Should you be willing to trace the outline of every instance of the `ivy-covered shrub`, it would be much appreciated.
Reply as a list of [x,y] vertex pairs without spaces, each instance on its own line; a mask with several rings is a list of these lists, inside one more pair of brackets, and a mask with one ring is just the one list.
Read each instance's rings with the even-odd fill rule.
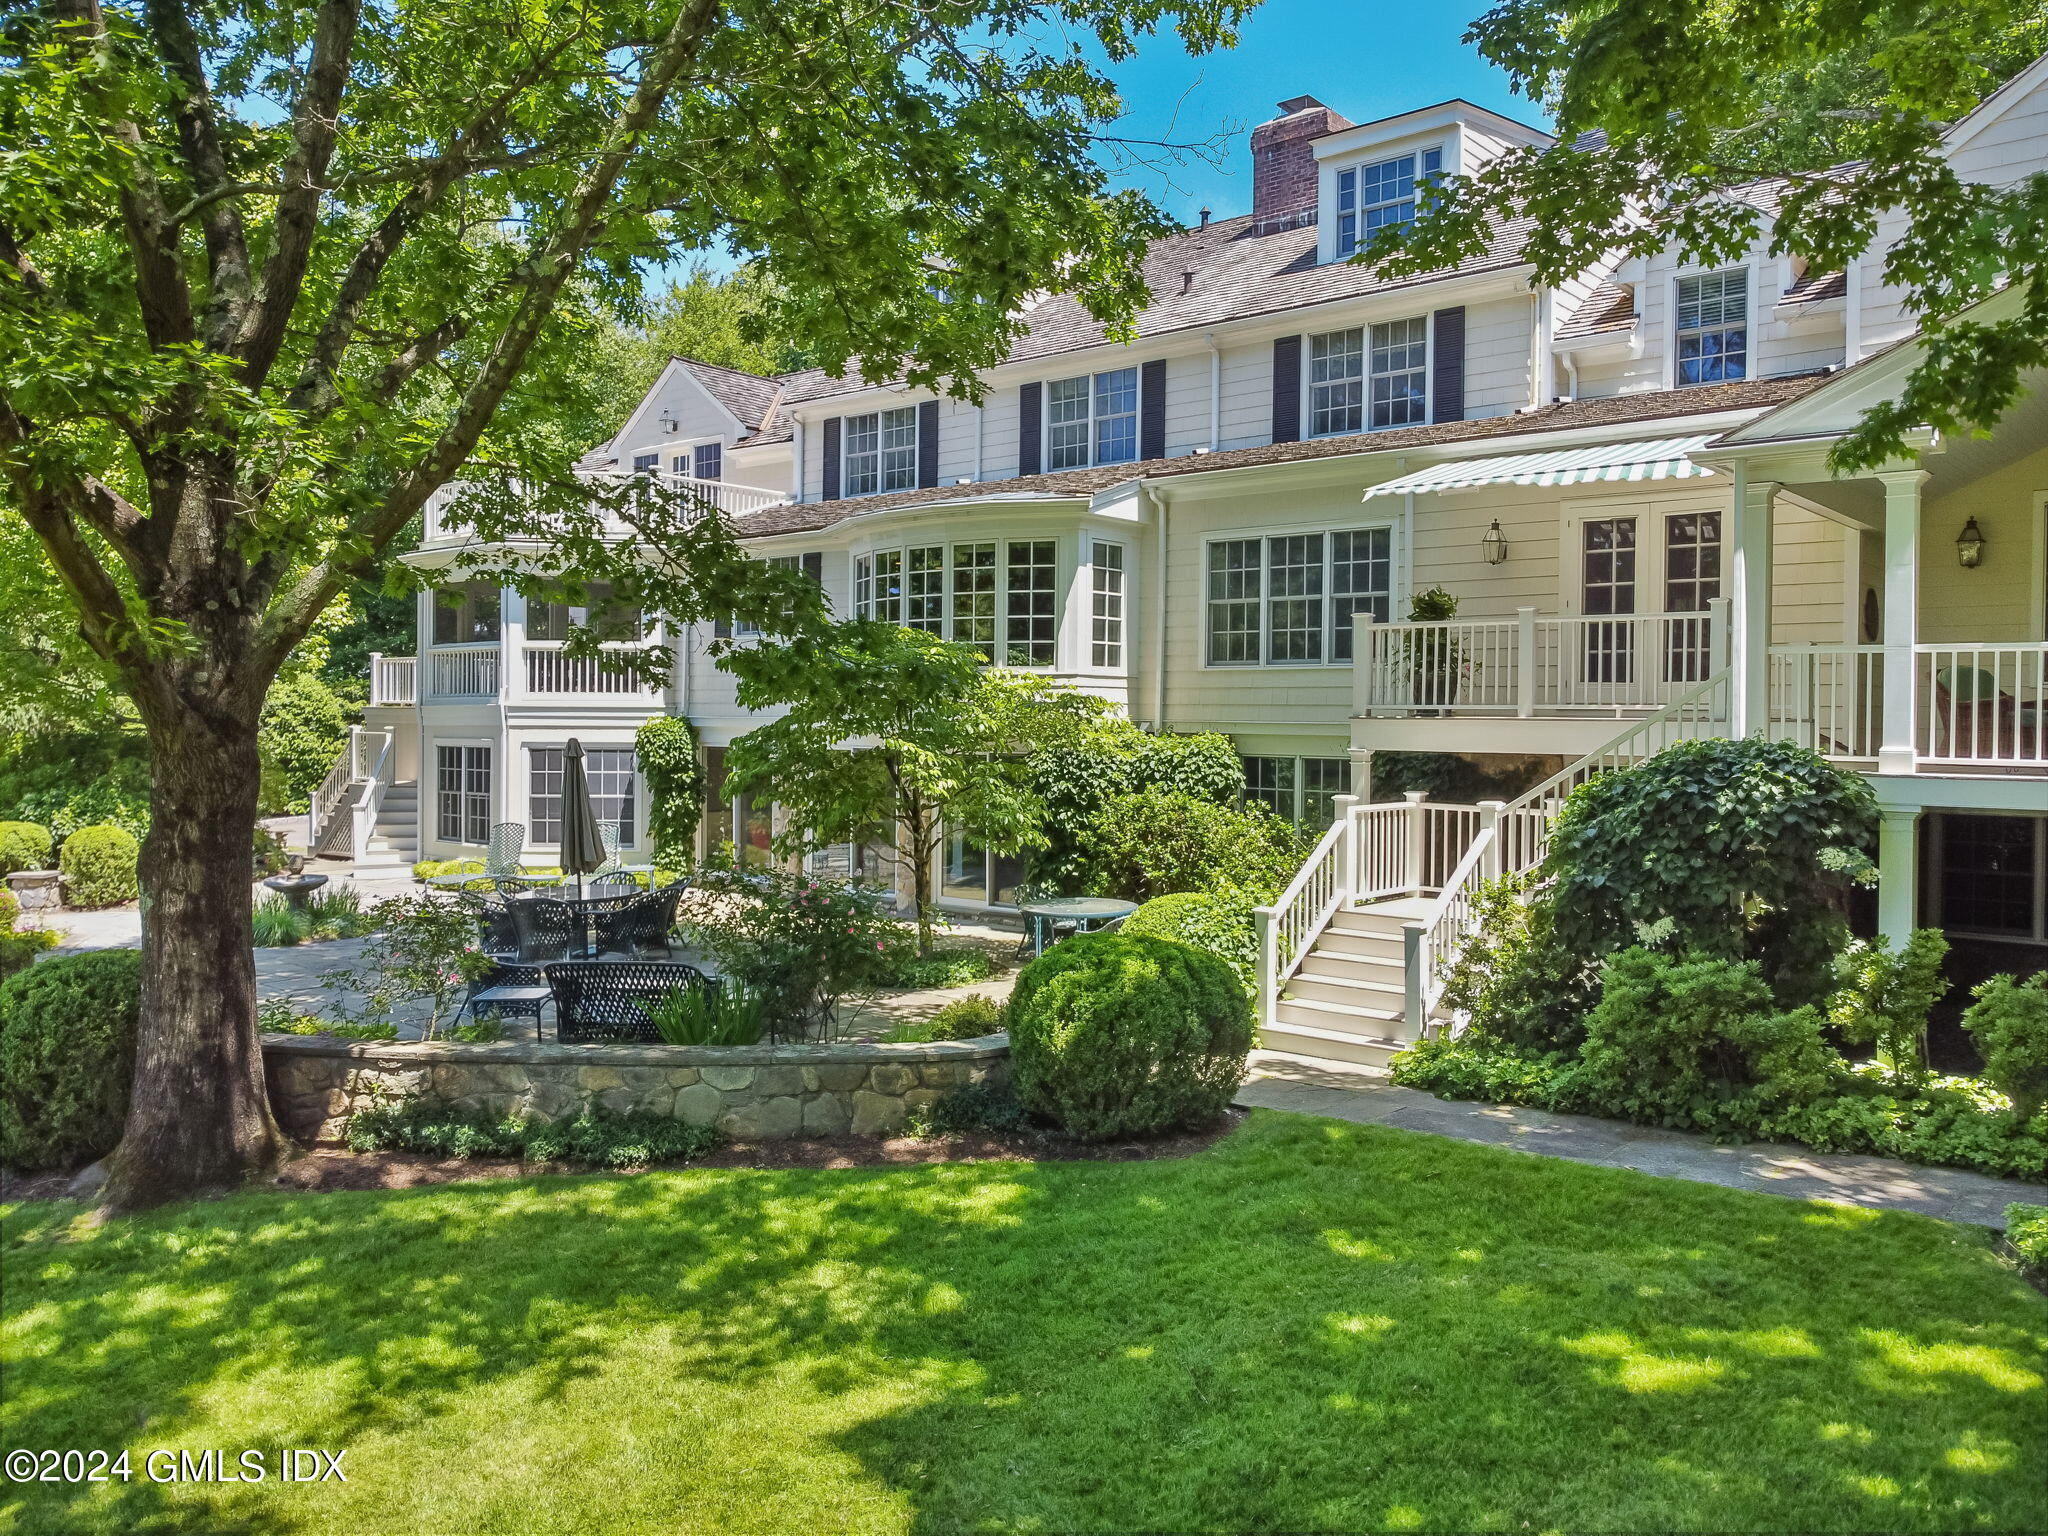
[[1142,902],[1167,894],[1235,887],[1263,895],[1279,891],[1299,868],[1311,845],[1296,828],[1257,805],[1224,805],[1156,786],[1110,800],[1087,829],[1083,845],[1081,889],[1088,894],[1116,896]]
[[140,847],[132,835],[118,826],[91,826],[78,829],[65,840],[60,856],[61,879],[66,902],[73,907],[92,908],[112,905],[138,898],[137,861]]
[[1245,992],[1221,960],[1181,943],[1119,934],[1078,935],[1054,947],[1021,972],[1008,1012],[1013,1078],[1020,1102],[1078,1138],[1091,1139],[1153,1134],[1211,1123],[1225,1111],[1242,1077],[1254,1030]]
[[30,822],[0,821],[0,875],[27,870],[44,870],[49,868],[54,849],[54,840],[49,828]]
[[1088,876],[1085,852],[1091,828],[1107,805],[1120,796],[1148,789],[1176,792],[1221,806],[1235,806],[1242,797],[1245,779],[1242,761],[1229,737],[1214,733],[1192,734],[1146,733],[1122,719],[1106,719],[1073,740],[1039,749],[1029,760],[1029,788],[1044,803],[1047,846],[1032,856],[1031,883],[1062,892],[1080,890]]
[[950,1090],[928,1104],[912,1108],[905,1118],[904,1133],[915,1138],[935,1138],[960,1135],[992,1135],[1029,1138],[1044,1135],[1042,1129],[1034,1125],[1009,1082],[981,1084],[966,1084]]
[[1869,875],[1877,821],[1875,794],[1862,776],[1838,769],[1810,749],[1755,737],[1681,742],[1633,768],[1603,773],[1573,792],[1555,822],[1545,869],[1555,937],[1570,954],[1603,957],[1662,927],[1677,945],[1729,960],[1754,959],[1782,1007],[1821,1002],[1833,985],[1833,958],[1848,938],[1845,908],[1848,888]]
[[0,983],[0,1163],[27,1170],[71,1167],[91,1161],[110,1151],[118,1141],[127,1112],[133,1075],[138,1008],[140,956],[133,950],[107,950],[50,959]]
[[20,914],[19,901],[10,890],[0,890],[0,981],[31,965],[41,953],[56,946],[59,937],[54,931],[42,928],[33,928],[25,932],[17,932],[15,926]]
[[258,743],[262,772],[261,802],[265,815],[306,811],[312,794],[318,788],[348,740],[347,717],[341,701],[319,676],[309,673],[277,680],[266,697],[259,724]]
[[1156,937],[1190,945],[1222,960],[1247,990],[1255,986],[1258,960],[1258,937],[1255,912],[1261,901],[1255,894],[1237,886],[1208,891],[1182,892],[1157,897],[1143,904],[1125,923],[1120,931],[1127,935]]
[[1985,1078],[2011,1100],[2015,1117],[2023,1122],[2033,1119],[2048,1103],[2048,970],[2020,982],[2010,975],[1994,976],[1972,990],[1973,1004],[1963,1013],[1962,1024],[1973,1037],[1985,1064]]
[[635,736],[635,760],[647,789],[649,829],[656,863],[665,868],[685,868],[694,860],[696,831],[704,809],[705,773],[699,757],[697,733],[688,720],[680,716],[663,714],[642,723]]

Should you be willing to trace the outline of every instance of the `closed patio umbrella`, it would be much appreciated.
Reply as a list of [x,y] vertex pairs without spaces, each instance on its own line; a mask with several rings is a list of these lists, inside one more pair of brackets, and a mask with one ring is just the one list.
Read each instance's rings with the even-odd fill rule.
[[590,797],[584,763],[585,752],[578,739],[570,738],[565,747],[561,813],[560,856],[563,872],[575,874],[578,900],[583,896],[583,875],[600,868],[607,858],[597,817]]

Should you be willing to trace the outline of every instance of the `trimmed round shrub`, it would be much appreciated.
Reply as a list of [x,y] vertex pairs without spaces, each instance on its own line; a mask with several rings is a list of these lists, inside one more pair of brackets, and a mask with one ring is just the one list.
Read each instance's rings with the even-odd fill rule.
[[972,995],[949,1002],[926,1021],[922,1032],[925,1040],[942,1041],[975,1039],[1001,1032],[1004,1028],[1004,1005],[996,1000],[982,995]]
[[15,927],[20,911],[19,900],[10,891],[0,890],[0,981],[31,965],[44,950],[55,947],[59,938],[54,932],[41,928],[32,928],[26,932],[16,932]]
[[1208,953],[1163,938],[1114,934],[1078,935],[1057,945],[1021,972],[1008,1012],[1013,1077],[1020,1102],[1076,1137],[1094,1140],[1159,1133],[1211,1123],[1224,1112],[1242,1078],[1254,1028],[1245,992],[1225,964]]
[[1127,935],[1156,937],[1190,945],[1220,958],[1247,989],[1255,980],[1258,948],[1255,908],[1258,904],[1251,893],[1235,888],[1214,891],[1173,893],[1144,903],[1125,923],[1120,931]]
[[36,823],[20,821],[0,821],[0,875],[27,870],[49,869],[54,847],[54,839],[50,830]]
[[50,959],[0,983],[0,1162],[26,1170],[73,1167],[105,1155],[118,1142],[127,1112],[134,1067],[141,957],[133,950],[108,950]]
[[108,906],[138,898],[137,860],[140,846],[131,834],[119,827],[102,825],[80,828],[65,840],[59,860],[66,902],[75,907],[87,908]]

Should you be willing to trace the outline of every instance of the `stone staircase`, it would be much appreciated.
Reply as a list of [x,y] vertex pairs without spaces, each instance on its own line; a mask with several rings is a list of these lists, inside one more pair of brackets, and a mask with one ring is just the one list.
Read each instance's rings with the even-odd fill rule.
[[373,829],[364,848],[356,850],[354,863],[359,870],[408,868],[419,859],[419,787],[416,780],[393,781],[384,790]]
[[1384,1067],[1394,1053],[1413,1043],[1419,1031],[1405,1027],[1404,925],[1424,917],[1432,900],[1419,896],[1385,900],[1335,912],[1299,968],[1283,985],[1272,1020],[1260,1029],[1260,1046],[1296,1056],[1343,1061],[1367,1067]]

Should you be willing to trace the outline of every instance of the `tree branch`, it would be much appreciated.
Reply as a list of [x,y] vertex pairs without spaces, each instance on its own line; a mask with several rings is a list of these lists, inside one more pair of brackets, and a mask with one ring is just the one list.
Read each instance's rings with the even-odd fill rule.
[[[197,38],[184,8],[173,0],[150,0],[148,20],[180,95],[175,114],[181,149],[194,187],[203,195],[227,181],[228,172]],[[205,330],[209,346],[217,349],[231,336],[248,297],[250,277],[248,251],[240,214],[229,201],[207,202],[203,223],[212,291],[207,307]],[[168,216],[166,238],[175,243],[183,215]]]

